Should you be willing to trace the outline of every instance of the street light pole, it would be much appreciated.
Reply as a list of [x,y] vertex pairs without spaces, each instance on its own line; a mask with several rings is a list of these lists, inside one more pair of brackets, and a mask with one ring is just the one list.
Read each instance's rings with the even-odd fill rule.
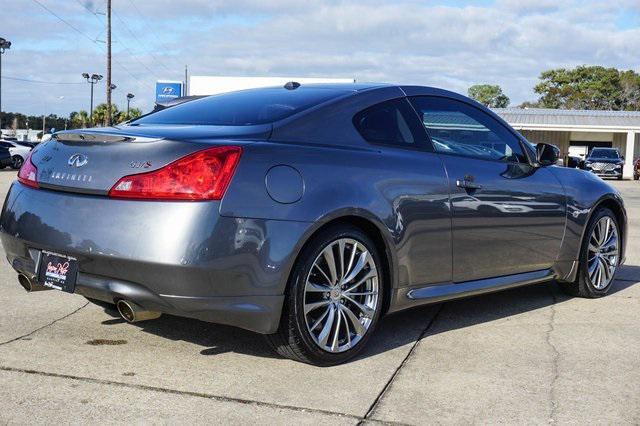
[[127,97],[127,120],[131,119],[130,118],[130,102],[135,96],[134,94],[130,93],[128,93],[126,97]]
[[1,137],[2,121],[2,104],[1,100],[2,88],[1,84],[2,78],[1,79],[2,61],[2,56],[5,52],[6,50],[10,49],[11,45],[11,42],[5,39],[0,37],[0,135]]
[[102,80],[103,76],[98,74],[94,74],[90,75],[87,73],[83,73],[82,75],[91,86],[90,109],[89,113],[89,117],[90,125],[93,126],[93,104],[94,90],[94,86],[98,81]]

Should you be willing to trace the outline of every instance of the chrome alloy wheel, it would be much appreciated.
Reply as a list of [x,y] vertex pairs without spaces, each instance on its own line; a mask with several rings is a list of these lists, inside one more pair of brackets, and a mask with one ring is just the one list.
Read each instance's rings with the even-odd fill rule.
[[304,315],[308,331],[317,345],[325,351],[335,353],[343,352],[357,345],[371,325],[378,305],[379,279],[375,260],[362,243],[350,238],[343,238],[332,242],[325,247],[316,258],[306,278],[304,297]]
[[612,280],[618,264],[619,242],[617,225],[610,217],[606,216],[599,220],[593,230],[589,240],[588,253],[588,272],[589,280],[596,289],[603,290],[609,285]]

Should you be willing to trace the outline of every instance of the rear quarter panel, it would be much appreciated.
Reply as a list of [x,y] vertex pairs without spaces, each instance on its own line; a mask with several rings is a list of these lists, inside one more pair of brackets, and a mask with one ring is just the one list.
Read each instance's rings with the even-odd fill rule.
[[[328,221],[343,216],[357,216],[367,219],[377,226],[386,242],[392,257],[392,265],[398,265],[393,274],[394,286],[404,286],[447,281],[451,279],[451,247],[450,239],[451,221],[449,207],[448,181],[441,161],[437,155],[426,152],[365,145],[361,148],[326,145],[264,142],[247,145],[233,180],[220,206],[221,216],[253,218],[313,223],[309,228],[310,234]],[[271,168],[280,165],[287,165],[297,170],[302,177],[302,183],[292,179],[291,185],[303,185],[301,199],[295,203],[284,204],[271,198],[266,188],[265,177]],[[274,243],[280,237],[273,236]]]

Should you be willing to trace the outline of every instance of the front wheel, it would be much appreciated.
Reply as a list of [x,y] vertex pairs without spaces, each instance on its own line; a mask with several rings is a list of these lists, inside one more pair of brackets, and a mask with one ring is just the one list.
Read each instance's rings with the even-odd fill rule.
[[22,157],[18,155],[14,155],[11,159],[11,165],[12,169],[17,170],[21,167],[24,161]]
[[575,281],[571,283],[562,283],[563,290],[572,295],[589,298],[595,298],[605,296],[611,288],[619,262],[621,247],[621,238],[619,225],[615,215],[610,209],[602,208],[595,212],[587,227],[581,248],[578,275]]
[[301,253],[290,278],[288,292],[278,332],[267,337],[269,342],[280,355],[303,362],[323,366],[340,364],[357,355],[363,348],[373,332],[381,314],[383,302],[383,282],[380,256],[372,240],[358,228],[342,225],[327,229],[313,239]]

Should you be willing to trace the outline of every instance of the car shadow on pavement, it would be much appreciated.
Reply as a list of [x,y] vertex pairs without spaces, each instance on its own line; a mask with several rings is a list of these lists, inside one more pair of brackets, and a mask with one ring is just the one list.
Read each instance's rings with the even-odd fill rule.
[[[573,298],[563,293],[556,281],[535,285],[522,287],[490,294],[419,307],[393,314],[384,318],[370,341],[368,346],[355,360],[374,356],[415,342],[427,333],[430,328],[436,328],[435,333],[441,333],[516,316],[565,302]],[[200,354],[204,356],[211,356],[231,352],[259,357],[280,358],[260,335],[234,327],[213,324],[191,319],[164,315],[158,319],[132,324],[145,332],[176,341],[186,341],[201,347]],[[624,266],[620,271],[621,279],[615,281],[611,290],[611,295],[640,282],[640,266]],[[103,321],[103,325],[123,323],[114,309],[104,308],[114,319]]]

